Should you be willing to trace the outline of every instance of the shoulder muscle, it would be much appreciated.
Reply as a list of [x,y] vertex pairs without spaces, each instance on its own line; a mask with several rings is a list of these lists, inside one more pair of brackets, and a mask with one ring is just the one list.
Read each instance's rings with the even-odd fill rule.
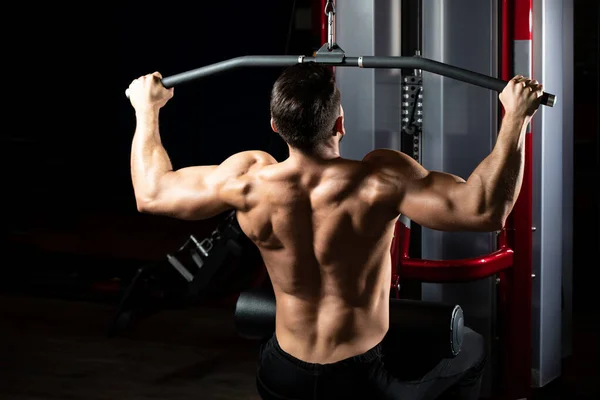
[[363,162],[371,166],[374,170],[374,172],[388,177],[401,178],[413,180],[414,179],[421,179],[428,175],[428,171],[424,168],[416,161],[409,156],[402,152],[388,149],[377,149],[367,154],[363,159]]
[[233,155],[227,159],[214,170],[212,178],[222,183],[221,190],[221,195],[225,201],[240,210],[247,209],[249,205],[248,200],[248,196],[252,190],[255,183],[251,176],[251,172],[258,170],[263,167],[277,163],[277,161],[268,153],[261,151],[245,151]]

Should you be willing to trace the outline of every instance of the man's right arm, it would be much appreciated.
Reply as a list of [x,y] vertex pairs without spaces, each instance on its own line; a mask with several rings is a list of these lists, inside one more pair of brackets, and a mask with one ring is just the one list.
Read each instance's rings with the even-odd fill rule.
[[502,228],[518,197],[522,181],[524,165],[524,140],[528,123],[538,107],[541,94],[541,86],[534,81],[530,82],[521,77],[517,77],[507,85],[500,97],[505,107],[505,114],[496,144],[490,155],[481,162],[466,181],[456,176],[442,172],[428,171],[410,157],[400,152],[385,150],[377,150],[366,156],[365,161],[373,161],[382,176],[393,188],[397,211],[423,226],[433,229],[445,231],[494,231]]

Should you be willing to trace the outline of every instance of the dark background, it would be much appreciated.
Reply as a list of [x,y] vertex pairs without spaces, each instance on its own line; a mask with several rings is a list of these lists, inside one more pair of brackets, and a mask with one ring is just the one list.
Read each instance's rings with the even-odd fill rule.
[[600,46],[599,36],[600,32],[600,2],[587,0],[574,0],[574,162],[573,248],[574,256],[573,270],[574,304],[575,310],[593,310],[597,313],[599,303],[596,294],[596,285],[590,277],[590,265],[600,265],[600,239],[599,235],[600,219],[600,111],[599,104],[600,88],[599,84]]
[[[288,43],[292,1],[267,0],[259,2],[244,1],[187,3],[178,0],[161,5],[136,1],[124,2],[117,7],[86,5],[87,9],[37,10],[29,16],[22,33],[31,35],[17,51],[19,56],[13,58],[24,70],[19,72],[20,82],[13,82],[20,101],[12,104],[20,115],[20,123],[4,133],[12,170],[11,185],[17,186],[20,209],[51,214],[64,211],[66,219],[87,212],[135,213],[129,174],[129,150],[135,123],[133,111],[123,92],[132,79],[158,70],[166,76],[245,54],[284,54],[285,50],[300,52],[311,51],[311,32],[298,31]],[[162,138],[176,168],[196,164],[215,164],[237,151],[251,149],[267,150],[271,145],[268,104],[269,90],[279,71],[271,69],[259,69],[252,71],[237,71],[177,88],[176,97],[162,110]],[[296,6],[301,8],[306,1],[298,1]],[[22,85],[27,86],[29,93],[23,93]],[[46,210],[40,210],[40,199]]]
[[[133,258],[160,258],[188,233],[212,228],[217,221],[187,223],[139,214],[136,210],[129,170],[130,147],[135,125],[134,111],[123,93],[133,78],[156,71],[168,76],[208,64],[243,55],[309,54],[320,46],[320,38],[315,29],[294,29],[292,9],[312,9],[310,0],[265,1],[195,2],[172,1],[166,4],[131,1],[112,6],[93,2],[77,8],[51,5],[13,11],[19,30],[12,33],[13,41],[8,41],[11,76],[8,80],[12,95],[1,147],[8,196],[4,196],[6,213],[3,226],[11,241],[42,246],[45,250]],[[177,87],[175,96],[161,112],[161,137],[175,168],[201,164],[218,164],[235,152],[253,149],[269,151],[278,159],[286,158],[287,149],[279,137],[270,130],[269,100],[270,88],[281,70],[269,68],[235,71]],[[159,240],[168,236],[171,231],[173,242]]]

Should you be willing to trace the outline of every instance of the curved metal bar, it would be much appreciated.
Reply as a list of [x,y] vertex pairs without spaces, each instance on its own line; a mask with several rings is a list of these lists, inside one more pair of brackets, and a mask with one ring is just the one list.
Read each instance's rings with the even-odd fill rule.
[[[409,57],[378,57],[374,56],[344,57],[340,61],[335,58],[328,59],[325,54],[321,57],[287,56],[243,56],[212,64],[178,74],[163,78],[161,83],[168,88],[232,70],[248,67],[286,67],[301,63],[312,62],[339,67],[379,68],[392,69],[419,69],[499,92],[503,90],[508,82],[503,80],[454,66],[417,56]],[[545,92],[541,101],[542,105],[553,107],[556,102],[556,96]]]

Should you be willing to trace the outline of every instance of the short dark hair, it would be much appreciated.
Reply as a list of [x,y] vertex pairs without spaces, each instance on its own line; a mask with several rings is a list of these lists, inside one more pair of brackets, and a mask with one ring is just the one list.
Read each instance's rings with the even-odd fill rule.
[[273,86],[270,104],[271,114],[280,136],[292,147],[305,151],[311,151],[329,139],[340,114],[340,94],[335,84],[335,78],[332,68],[310,62],[298,64],[288,68],[282,73]]

